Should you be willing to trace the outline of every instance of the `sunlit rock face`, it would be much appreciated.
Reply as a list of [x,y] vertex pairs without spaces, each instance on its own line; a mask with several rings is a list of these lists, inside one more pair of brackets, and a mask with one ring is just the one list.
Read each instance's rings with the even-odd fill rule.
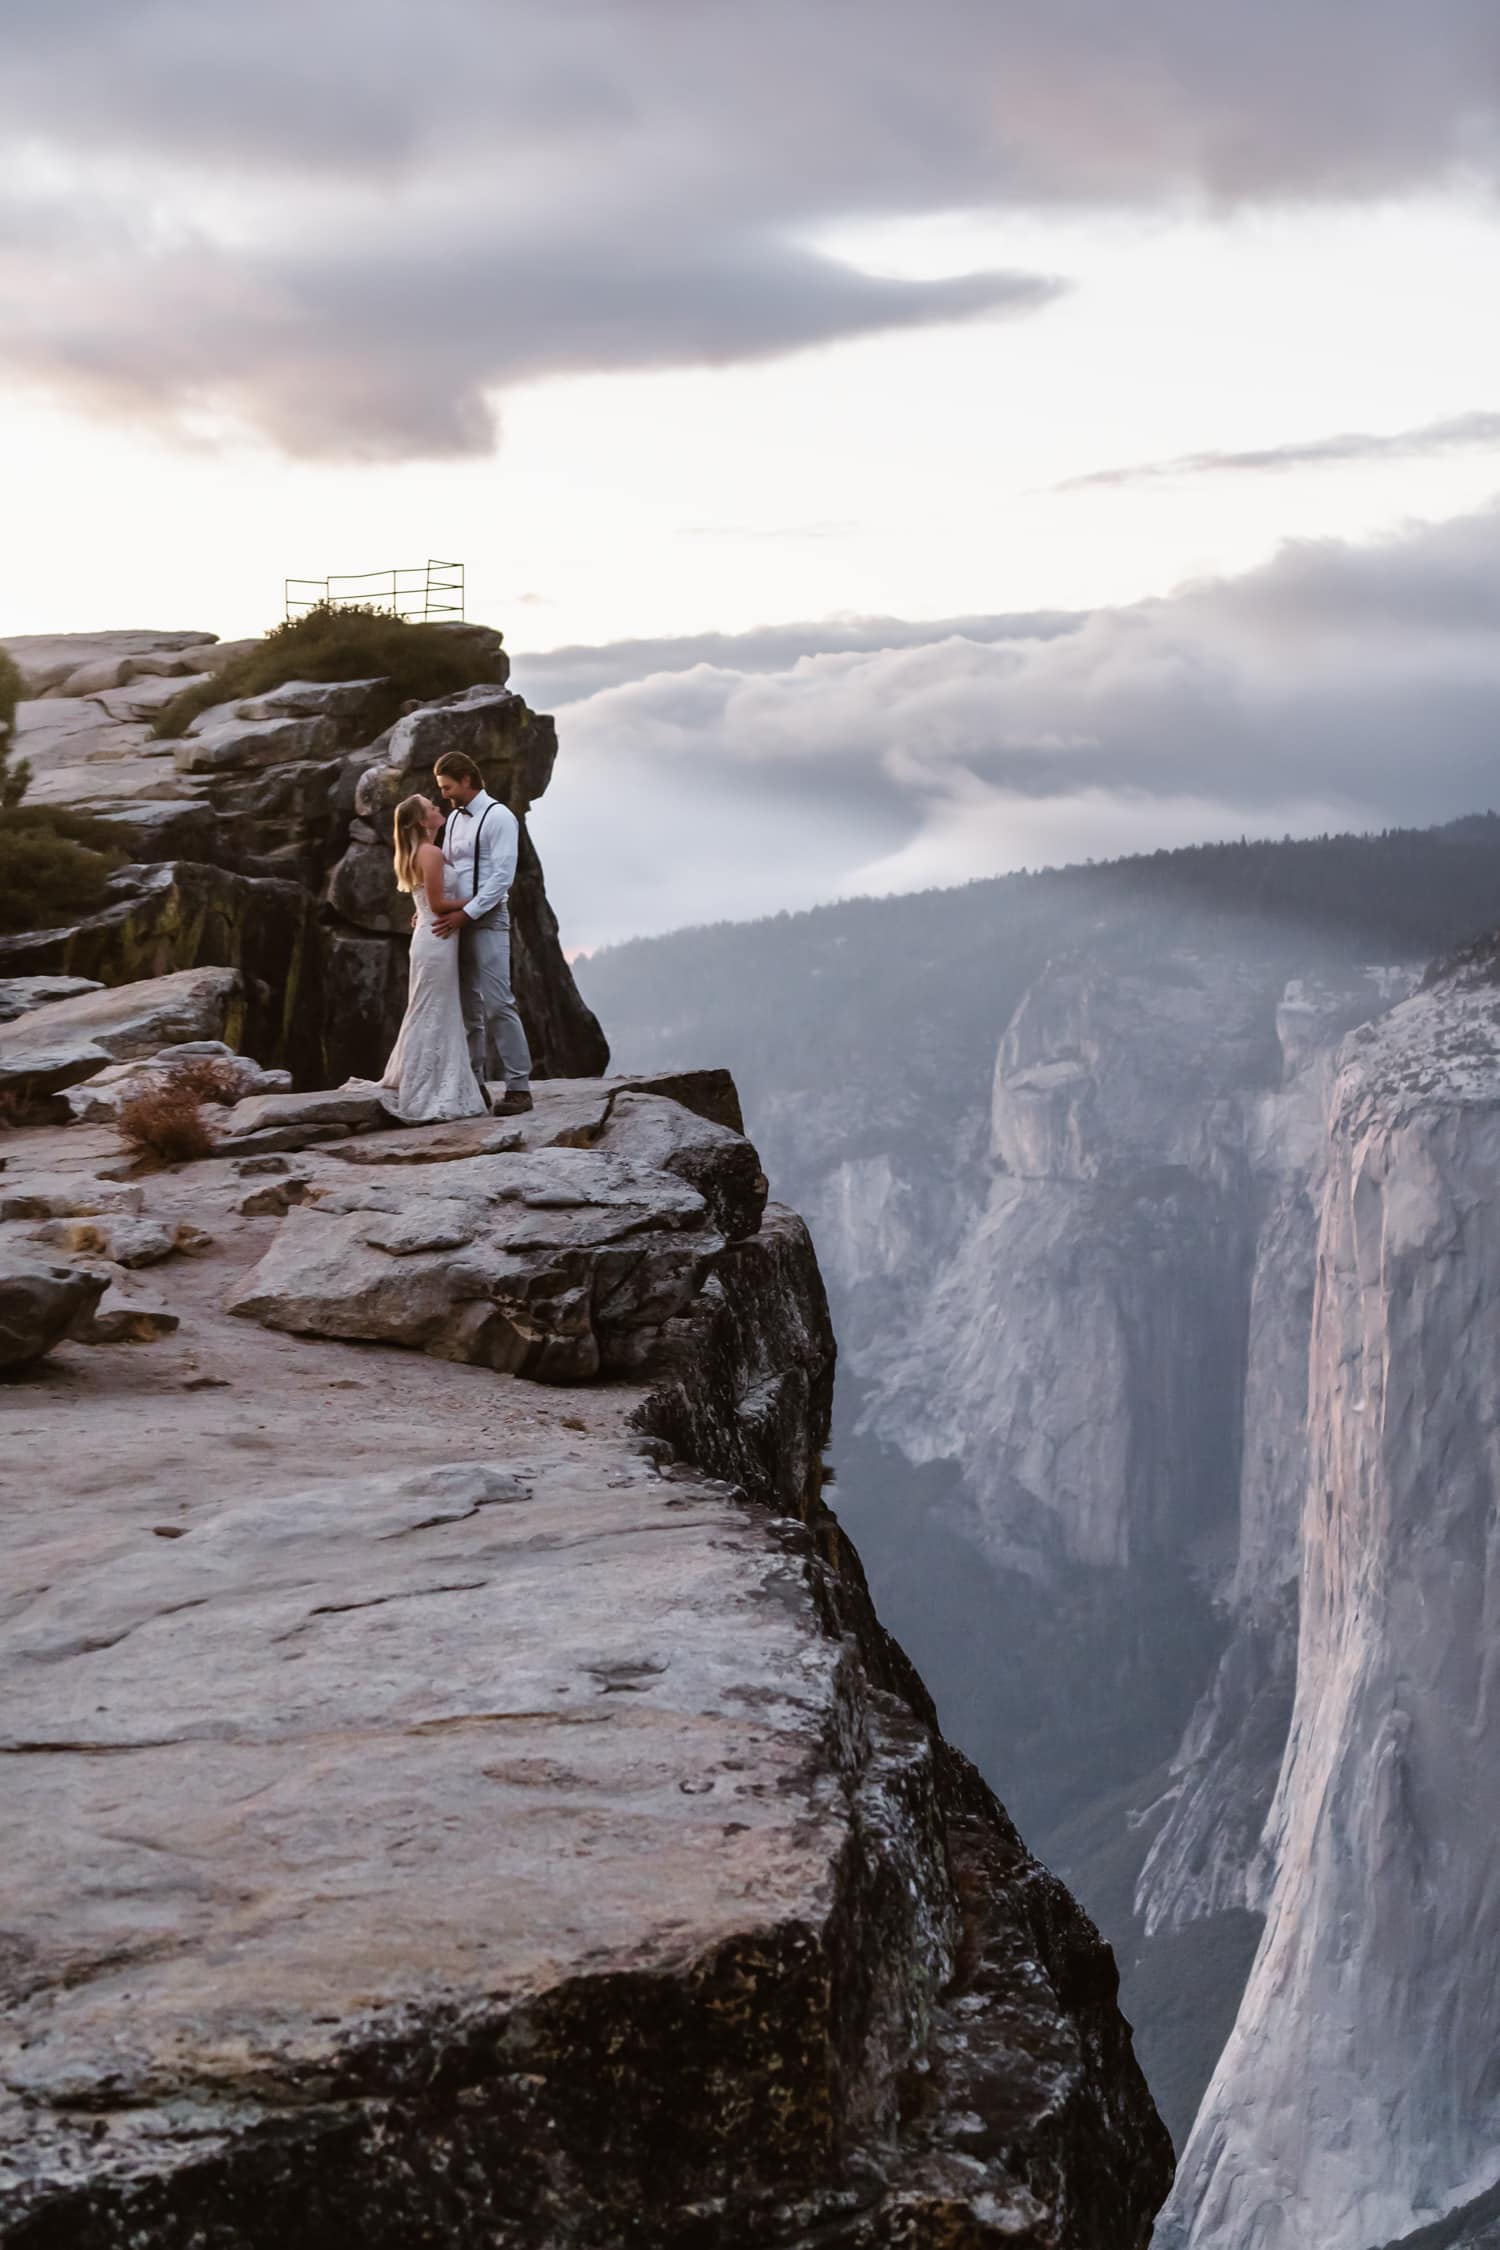
[[1153,1840],[1137,1889],[1137,1906],[1149,1934],[1228,1909],[1263,1907],[1266,1867],[1258,1846],[1285,1739],[1295,1673],[1300,1521],[1307,1474],[1307,1385],[1319,1210],[1327,1168],[1326,1112],[1342,1033],[1411,989],[1411,972],[1372,970],[1343,982],[1292,981],[1274,1012],[1280,1065],[1277,1085],[1252,1097],[1243,1113],[1254,1239],[1246,1330],[1236,1558],[1224,1593],[1234,1620],[1231,1638],[1174,1761],[1167,1818]]
[[1500,2134],[1500,2088],[1495,2077],[1500,1888],[1494,1850],[1500,1680],[1496,1508],[1500,1471],[1494,1356],[1500,1304],[1500,954],[1492,940],[1346,1045],[1331,1104],[1312,1321],[1295,1710],[1265,1841],[1267,1928],[1242,2006],[1181,2165],[1160,2239],[1200,2250],[1293,2250],[1388,2243],[1491,2186]]

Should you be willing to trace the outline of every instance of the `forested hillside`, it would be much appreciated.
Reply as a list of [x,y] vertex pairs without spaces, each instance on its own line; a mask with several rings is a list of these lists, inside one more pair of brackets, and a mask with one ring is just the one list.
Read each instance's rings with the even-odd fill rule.
[[847,902],[745,924],[723,923],[607,949],[577,964],[578,981],[609,1030],[618,1064],[631,1069],[682,1063],[711,1049],[734,1068],[752,1112],[760,1093],[840,1087],[877,1101],[895,1083],[915,1080],[944,1102],[987,1085],[997,1039],[1025,987],[1045,960],[1073,948],[1115,950],[1222,944],[1241,921],[1249,944],[1350,960],[1423,957],[1447,951],[1500,919],[1500,814],[1487,812],[1434,829],[1211,845],[980,881],[963,887]]

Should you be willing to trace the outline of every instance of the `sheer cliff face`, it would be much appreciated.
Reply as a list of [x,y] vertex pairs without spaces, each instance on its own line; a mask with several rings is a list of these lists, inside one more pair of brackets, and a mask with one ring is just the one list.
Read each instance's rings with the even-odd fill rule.
[[1239,1517],[1242,1427],[1253,1499],[1236,1570],[1248,1603],[1286,1580],[1289,1541],[1287,1492],[1301,1485],[1299,1375],[1309,1297],[1306,1174],[1316,1159],[1320,1056],[1345,1022],[1380,1004],[1376,984],[1356,973],[1342,990],[1285,995],[1281,966],[1178,955],[1127,973],[1076,965],[1049,972],[1024,999],[999,1050],[991,1118],[992,1183],[907,1324],[857,1352],[856,1369],[870,1384],[866,1426],[914,1460],[957,1459],[984,1544],[995,1559],[1039,1571],[1055,1560],[1118,1568],[1191,1555],[1222,1579]]
[[1235,1562],[1222,1591],[1233,1622],[1230,1641],[1183,1737],[1165,1798],[1166,1816],[1145,1859],[1136,1903],[1148,1935],[1234,1908],[1262,1909],[1268,1870],[1259,1841],[1284,1746],[1295,1676],[1300,1523],[1307,1478],[1308,1351],[1314,1298],[1318,1220],[1328,1161],[1326,1114],[1341,1036],[1351,1022],[1380,1011],[1411,986],[1410,972],[1386,971],[1335,981],[1294,980],[1275,1009],[1281,1083],[1245,1102],[1242,1113],[1252,1194],[1246,1222],[1254,1229],[1246,1331]]
[[1500,1453],[1494,1359],[1500,1309],[1500,961],[1491,947],[1347,1042],[1331,1106],[1312,1326],[1295,1711],[1265,1841],[1267,1929],[1235,2027],[1185,2153],[1161,2237],[1202,2250],[1301,2250],[1304,2244],[1372,2245],[1407,2233],[1492,2184],[1500,2135],[1500,2091],[1494,2069],[1500,1890],[1493,1845],[1500,1724],[1500,1554],[1495,1546]]

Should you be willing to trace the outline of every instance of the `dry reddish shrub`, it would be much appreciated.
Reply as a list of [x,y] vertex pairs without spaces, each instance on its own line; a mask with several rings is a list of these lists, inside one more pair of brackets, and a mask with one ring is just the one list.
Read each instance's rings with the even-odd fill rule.
[[116,1126],[126,1145],[141,1155],[152,1155],[172,1163],[191,1161],[211,1154],[213,1140],[197,1094],[171,1080],[161,1086],[137,1095],[120,1106]]
[[240,1099],[242,1076],[236,1064],[227,1058],[204,1056],[189,1059],[172,1067],[169,1083],[172,1088],[189,1094],[197,1100],[232,1105]]

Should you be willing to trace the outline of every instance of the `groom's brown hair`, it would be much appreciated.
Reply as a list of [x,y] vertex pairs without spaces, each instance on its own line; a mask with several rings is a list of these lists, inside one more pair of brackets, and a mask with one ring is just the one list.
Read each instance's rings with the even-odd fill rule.
[[458,751],[448,751],[438,758],[433,769],[435,776],[468,781],[478,788],[484,788],[484,776],[478,764],[465,753]]

